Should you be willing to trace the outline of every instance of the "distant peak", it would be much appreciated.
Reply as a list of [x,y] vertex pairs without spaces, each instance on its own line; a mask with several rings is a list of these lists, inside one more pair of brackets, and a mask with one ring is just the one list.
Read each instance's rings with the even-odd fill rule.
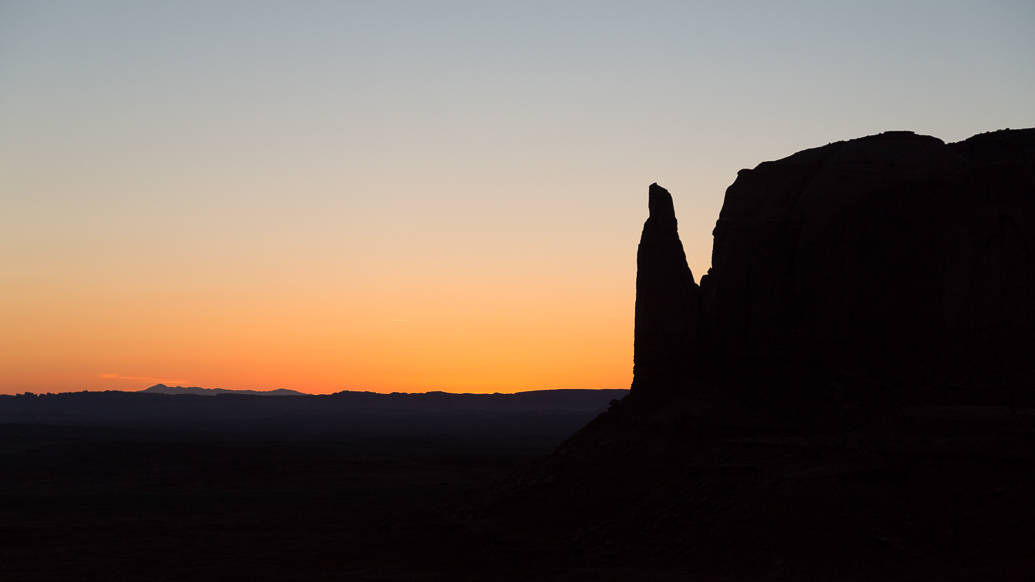
[[213,388],[191,387],[174,386],[172,387],[162,384],[157,384],[141,391],[147,393],[170,395],[182,395],[186,394],[193,395],[215,396],[229,394],[259,396],[300,396],[306,394],[293,390],[285,389],[263,390],[248,390]]

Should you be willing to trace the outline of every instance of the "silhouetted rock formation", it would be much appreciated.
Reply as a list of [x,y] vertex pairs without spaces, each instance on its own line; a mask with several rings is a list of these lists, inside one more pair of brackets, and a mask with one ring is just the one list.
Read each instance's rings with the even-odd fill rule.
[[673,384],[672,371],[697,360],[696,370],[757,395],[781,388],[768,396],[796,408],[801,400],[910,398],[925,390],[1030,371],[1035,344],[1035,129],[985,133],[954,145],[910,132],[890,132],[815,148],[741,172],[727,193],[714,233],[712,267],[702,279],[699,299],[685,264],[667,191],[651,185],[652,217],[645,226],[638,257],[634,394],[657,384]]
[[500,486],[484,503],[499,535],[536,540],[540,547],[563,548],[571,568],[619,568],[655,579],[1029,579],[1035,567],[1030,549],[1035,513],[1030,497],[1035,481],[1035,227],[1035,129],[987,133],[953,145],[907,132],[891,132],[812,149],[741,172],[727,194],[715,231],[712,267],[695,288],[680,247],[668,192],[651,186],[650,212],[638,253],[634,381],[631,393],[562,444],[551,457]]
[[637,254],[638,269],[636,282],[637,296],[635,311],[634,370],[633,390],[640,392],[661,392],[686,380],[691,367],[689,361],[695,339],[698,289],[687,263],[683,247],[678,235],[673,203],[670,193],[655,183],[649,189],[649,216],[644,226]]

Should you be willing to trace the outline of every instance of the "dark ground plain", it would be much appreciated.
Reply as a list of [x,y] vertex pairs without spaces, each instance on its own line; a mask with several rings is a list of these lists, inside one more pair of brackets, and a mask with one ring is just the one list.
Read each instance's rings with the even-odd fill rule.
[[476,493],[549,452],[559,441],[553,438],[466,439],[454,438],[299,440],[289,442],[179,431],[0,425],[0,462],[5,477],[0,481],[0,580],[75,579],[79,580],[290,579],[480,579],[520,574],[528,562],[504,541],[474,534],[459,525],[453,510]]
[[557,449],[568,433],[451,436],[301,437],[254,432],[0,424],[0,580],[1020,580],[1031,580],[1035,569],[1035,410],[980,406],[918,407],[851,430],[786,431],[743,415],[713,414],[723,422],[709,424],[690,407],[641,412],[627,404],[613,407]]

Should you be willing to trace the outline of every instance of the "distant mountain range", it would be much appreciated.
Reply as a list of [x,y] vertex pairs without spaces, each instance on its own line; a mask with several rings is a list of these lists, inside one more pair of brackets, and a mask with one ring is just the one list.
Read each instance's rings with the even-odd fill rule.
[[328,395],[313,395],[285,389],[264,391],[171,387],[159,384],[133,393],[116,391],[45,394],[0,395],[0,424],[115,427],[213,433],[281,439],[313,438],[440,437],[471,439],[506,439],[516,442],[557,443],[627,394],[628,390],[539,390],[511,394],[385,393],[346,391]]
[[138,392],[171,395],[197,395],[214,396],[224,394],[231,394],[261,396],[304,396],[308,394],[297,391],[288,389],[258,390],[240,390],[217,388],[187,387],[177,386],[167,386],[163,384],[156,384]]

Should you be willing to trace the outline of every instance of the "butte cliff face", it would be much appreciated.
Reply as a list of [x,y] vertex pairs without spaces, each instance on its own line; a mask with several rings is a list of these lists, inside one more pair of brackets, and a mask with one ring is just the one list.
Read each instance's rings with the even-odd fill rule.
[[972,386],[1032,370],[1035,336],[1035,129],[990,132],[953,144],[909,132],[892,132],[830,144],[741,171],[728,191],[715,229],[711,269],[696,287],[685,262],[669,194],[655,184],[650,189],[651,218],[646,223],[638,252],[634,395],[694,391],[691,375],[716,379],[744,393],[766,394],[778,399],[797,392],[806,398],[874,396],[878,391],[905,400],[948,387]]

